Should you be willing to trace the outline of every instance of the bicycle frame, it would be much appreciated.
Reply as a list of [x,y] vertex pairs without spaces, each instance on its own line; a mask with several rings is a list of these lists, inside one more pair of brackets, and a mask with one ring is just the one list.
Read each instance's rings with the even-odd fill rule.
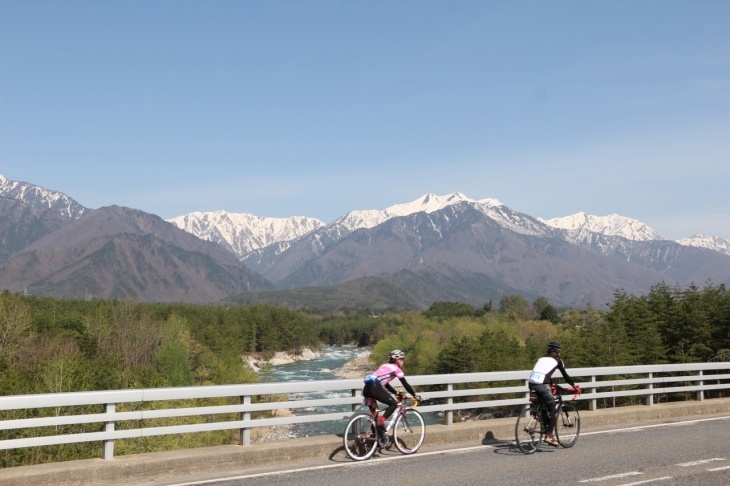
[[425,437],[425,425],[422,415],[414,409],[418,404],[418,400],[413,400],[413,407],[407,407],[405,397],[399,395],[396,409],[386,426],[387,432],[382,432],[378,426],[379,418],[384,411],[379,409],[376,401],[369,397],[365,397],[365,404],[370,408],[370,413],[362,411],[354,414],[349,420],[343,435],[343,444],[348,455],[355,460],[364,460],[370,457],[380,448],[389,448],[393,444],[402,454],[411,454],[417,452],[422,444]]
[[[556,403],[555,408],[555,413],[557,414],[561,412],[564,402],[562,398],[562,393],[559,392],[565,388],[553,384],[551,387],[551,392]],[[536,405],[536,413],[542,412],[545,407],[541,401],[539,401],[534,393],[532,393],[529,399],[530,403]],[[576,392],[573,399],[574,399],[578,396],[580,392]]]
[[[414,408],[418,406],[418,401],[414,399],[412,400],[414,403],[412,407],[406,407],[405,404],[408,398],[399,396],[395,396],[398,402],[396,409],[392,415],[385,428],[386,431],[391,431],[398,417],[405,414],[406,410],[409,408]],[[365,403],[370,410],[370,418],[377,422],[378,417],[385,413],[385,409],[379,409],[375,400],[369,397],[365,397]]]
[[[580,416],[576,407],[563,400],[561,392],[570,390],[553,385],[551,391],[554,398],[554,406],[555,422],[550,424],[546,421],[551,419],[549,411],[533,392],[529,397],[530,404],[520,413],[515,428],[515,439],[518,447],[523,453],[530,454],[539,449],[548,428],[552,425],[551,432],[558,440],[560,447],[569,448],[575,444],[580,431]],[[574,399],[580,394],[580,388],[576,387],[572,390],[575,394]],[[552,441],[550,445],[557,445]]]

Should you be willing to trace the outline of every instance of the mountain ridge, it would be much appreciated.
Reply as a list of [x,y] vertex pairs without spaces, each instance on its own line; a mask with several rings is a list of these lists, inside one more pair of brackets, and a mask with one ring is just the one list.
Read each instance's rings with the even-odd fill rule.
[[[0,287],[18,291],[25,289],[47,295],[197,302],[272,301],[278,300],[302,303],[307,298],[328,302],[339,299],[344,307],[372,299],[383,306],[426,307],[435,301],[452,300],[478,305],[514,292],[532,299],[543,295],[556,304],[568,306],[604,306],[618,289],[641,294],[660,281],[678,284],[713,282],[730,285],[730,241],[697,235],[680,243],[668,240],[643,223],[616,214],[600,217],[582,213],[546,221],[511,209],[495,199],[474,200],[459,192],[442,196],[428,193],[418,199],[381,210],[352,210],[329,224],[308,217],[272,218],[223,211],[191,213],[168,221],[139,210],[114,206],[91,210],[82,207],[68,196],[25,183],[17,184],[2,177],[0,187],[0,240],[11,242],[0,255]],[[369,294],[355,297],[354,291]]]

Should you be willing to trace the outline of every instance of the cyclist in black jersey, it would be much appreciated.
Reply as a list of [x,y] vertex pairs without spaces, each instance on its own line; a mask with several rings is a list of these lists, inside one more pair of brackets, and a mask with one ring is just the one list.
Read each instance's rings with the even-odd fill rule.
[[555,401],[551,390],[552,382],[551,378],[555,370],[559,370],[563,377],[569,384],[575,388],[574,382],[564,368],[564,363],[560,358],[562,347],[560,343],[553,341],[548,344],[546,355],[538,359],[530,375],[528,382],[528,386],[530,390],[535,392],[537,398],[543,405],[549,416],[541,418],[547,425],[545,442],[556,447],[560,444],[554,434],[556,424]]

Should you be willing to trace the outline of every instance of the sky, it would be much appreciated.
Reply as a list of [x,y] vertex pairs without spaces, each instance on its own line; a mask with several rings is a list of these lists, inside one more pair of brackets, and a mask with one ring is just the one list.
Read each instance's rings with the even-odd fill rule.
[[383,209],[430,193],[443,195],[460,192],[473,199],[495,198],[515,210],[546,219],[582,212],[602,216],[615,213],[642,221],[667,238],[678,239],[698,233],[730,239],[730,4],[725,0],[542,1],[392,0],[228,0],[82,1],[0,0],[0,175],[62,192],[89,209],[118,204],[170,218],[197,211],[223,210],[266,217],[310,216],[328,223],[352,210]]

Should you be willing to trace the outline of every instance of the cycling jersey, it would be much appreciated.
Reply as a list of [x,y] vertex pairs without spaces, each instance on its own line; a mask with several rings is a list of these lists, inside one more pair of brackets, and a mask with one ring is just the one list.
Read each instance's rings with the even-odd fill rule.
[[396,363],[385,363],[378,368],[375,372],[365,378],[365,383],[372,383],[377,382],[384,386],[386,385],[395,378],[404,379],[405,375],[401,368]]
[[555,370],[559,370],[566,381],[573,386],[574,386],[573,380],[570,378],[565,370],[563,361],[558,358],[550,356],[544,356],[537,361],[529,378],[529,383],[534,384],[552,384],[551,377]]

